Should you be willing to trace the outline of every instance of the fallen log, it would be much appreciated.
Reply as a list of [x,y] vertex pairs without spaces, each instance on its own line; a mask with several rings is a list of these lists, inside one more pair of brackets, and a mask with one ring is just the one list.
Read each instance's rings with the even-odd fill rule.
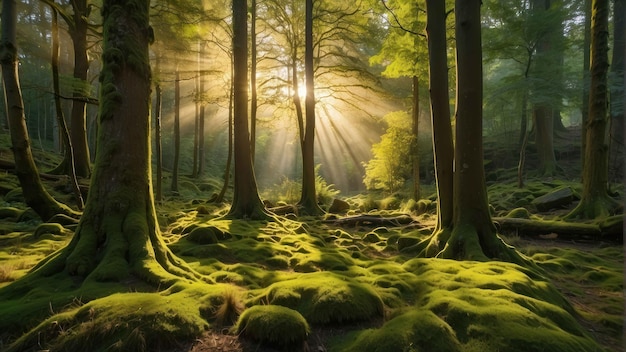
[[569,222],[554,220],[540,220],[500,217],[496,217],[492,219],[502,233],[515,233],[522,237],[525,236],[574,240],[579,239],[585,240],[623,242],[623,216],[619,216],[610,221],[604,221],[600,224],[596,223],[587,223]]
[[385,226],[400,227],[415,224],[415,225],[419,224],[410,215],[406,214],[391,216],[375,215],[371,215],[361,215],[339,218],[324,220],[323,223],[331,224],[337,226],[372,226],[370,227]]

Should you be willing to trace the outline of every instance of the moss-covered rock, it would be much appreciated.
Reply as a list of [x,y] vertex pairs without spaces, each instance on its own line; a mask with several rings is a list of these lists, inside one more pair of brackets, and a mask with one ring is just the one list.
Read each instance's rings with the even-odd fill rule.
[[237,333],[243,336],[267,345],[276,346],[291,351],[303,350],[309,331],[309,326],[305,318],[298,312],[292,309],[281,306],[273,305],[258,305],[249,308],[242,313],[238,321],[235,329]]

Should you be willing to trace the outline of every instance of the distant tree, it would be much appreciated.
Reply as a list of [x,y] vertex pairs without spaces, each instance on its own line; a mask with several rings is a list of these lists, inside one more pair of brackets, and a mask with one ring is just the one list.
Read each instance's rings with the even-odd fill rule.
[[625,75],[625,66],[624,57],[626,54],[626,32],[625,19],[626,7],[624,7],[624,0],[614,0],[613,15],[613,37],[611,68],[609,83],[610,87],[610,109],[611,127],[610,152],[611,156],[609,164],[612,170],[610,175],[611,181],[621,181],[624,176],[624,131],[625,127],[624,114],[624,105],[622,97],[625,95],[624,87]]
[[453,213],[451,226],[434,231],[432,236],[417,245],[421,255],[458,259],[483,260],[496,258],[521,263],[522,259],[516,251],[507,245],[498,237],[490,215],[484,176],[482,138],[482,109],[483,79],[481,41],[480,0],[456,0],[455,9],[455,27],[457,66],[456,142],[454,148],[453,205]]
[[174,157],[172,169],[172,177],[171,181],[170,190],[175,193],[178,193],[179,190],[178,185],[179,179],[180,157],[180,146],[181,142],[180,125],[181,94],[180,91],[180,72],[177,64],[175,75],[174,110],[173,136],[174,144]]
[[45,222],[57,214],[72,214],[72,210],[65,205],[56,201],[45,189],[41,180],[32,155],[31,144],[26,125],[23,100],[18,75],[17,33],[16,28],[17,16],[15,0],[4,0],[2,4],[1,25],[2,35],[0,43],[0,62],[2,70],[2,77],[5,102],[15,164],[15,171],[21,186],[25,201]]
[[606,137],[607,125],[609,120],[608,111],[609,94],[607,77],[609,69],[608,51],[609,47],[608,41],[609,33],[609,0],[592,0],[591,39],[591,76],[589,102],[589,110],[586,129],[585,162],[583,172],[583,191],[578,206],[567,215],[567,219],[578,218],[591,219],[608,216],[614,212],[618,205],[616,201],[609,197],[607,190],[608,174],[608,147]]
[[411,130],[411,117],[404,111],[398,111],[387,114],[384,118],[387,125],[386,132],[381,136],[381,140],[372,146],[373,157],[369,162],[365,164],[365,176],[363,181],[368,189],[378,189],[393,193],[401,188],[407,179],[411,177],[411,147],[414,137]]
[[233,94],[234,138],[234,161],[235,165],[234,178],[234,192],[233,201],[228,216],[234,218],[257,219],[264,219],[268,216],[259,195],[251,156],[250,139],[248,124],[248,55],[247,10],[246,0],[232,0],[233,18],[233,78],[234,90]]

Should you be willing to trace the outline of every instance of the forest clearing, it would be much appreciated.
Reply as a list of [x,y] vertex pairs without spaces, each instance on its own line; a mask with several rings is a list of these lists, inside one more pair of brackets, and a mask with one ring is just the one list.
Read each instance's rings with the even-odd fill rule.
[[367,0],[350,3],[321,0],[174,0],[3,0],[0,47],[5,117],[0,124],[0,351],[160,351],[164,352],[251,351],[567,352],[620,351],[625,347],[624,302],[624,53],[623,0],[554,1],[478,0],[439,1]]

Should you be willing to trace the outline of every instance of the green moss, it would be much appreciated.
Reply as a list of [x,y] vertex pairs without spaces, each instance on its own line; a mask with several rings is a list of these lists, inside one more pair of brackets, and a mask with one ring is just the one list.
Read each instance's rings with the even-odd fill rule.
[[262,343],[287,349],[291,351],[303,350],[309,331],[309,327],[307,322],[303,316],[297,311],[282,306],[270,305],[257,305],[245,310],[238,320],[235,330],[241,335]]
[[88,350],[93,351],[150,351],[175,346],[179,340],[192,338],[199,335],[208,325],[200,316],[197,305],[190,304],[176,296],[167,296],[151,293],[126,293],[111,295],[54,315],[44,321],[38,326],[12,344],[8,351],[26,350],[36,346],[45,346],[51,350],[66,351]]
[[421,352],[437,351],[444,352],[454,352],[462,350],[453,330],[448,324],[429,310],[414,309],[387,322],[380,329],[368,329],[360,332],[354,333],[345,340],[350,342],[337,343],[331,350],[348,352],[352,351],[377,352],[398,351]]
[[311,324],[323,324],[331,322],[344,322],[365,320],[383,315],[383,307],[381,299],[375,291],[367,285],[329,273],[314,273],[301,275],[294,279],[275,283],[269,287],[264,295],[258,298],[272,304],[285,306],[299,311]]

